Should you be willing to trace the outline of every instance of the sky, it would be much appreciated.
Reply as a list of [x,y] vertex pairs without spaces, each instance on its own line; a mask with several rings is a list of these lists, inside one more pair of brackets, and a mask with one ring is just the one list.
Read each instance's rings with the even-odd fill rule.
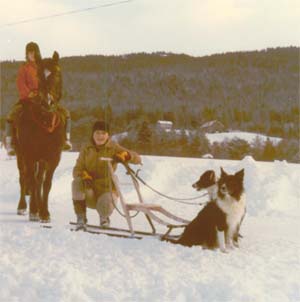
[[273,47],[300,46],[300,1],[296,0],[147,0],[133,0],[121,4],[48,19],[13,25],[5,25],[11,23],[112,3],[119,2],[123,0],[53,0],[49,1],[33,0],[0,0],[0,60],[24,60],[25,44],[32,40],[38,43],[43,57],[50,56],[55,49],[63,56],[85,55],[90,54],[119,55],[140,52],[154,52],[161,51],[177,53],[183,53],[194,56],[203,56],[217,53],[258,50]]

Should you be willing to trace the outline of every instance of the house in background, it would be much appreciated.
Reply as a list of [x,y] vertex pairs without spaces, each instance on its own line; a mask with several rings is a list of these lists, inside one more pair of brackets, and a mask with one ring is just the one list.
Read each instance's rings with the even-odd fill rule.
[[210,121],[202,125],[200,128],[201,131],[207,133],[224,132],[225,130],[225,126],[220,122],[216,120],[212,120],[214,121]]
[[168,131],[172,130],[173,124],[174,123],[170,121],[158,120],[156,126],[157,130],[164,131]]

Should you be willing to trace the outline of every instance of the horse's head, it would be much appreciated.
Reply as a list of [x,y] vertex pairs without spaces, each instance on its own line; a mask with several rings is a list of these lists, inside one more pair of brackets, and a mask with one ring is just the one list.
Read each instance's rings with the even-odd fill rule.
[[51,102],[55,103],[59,101],[62,95],[62,79],[61,70],[59,64],[59,55],[55,50],[52,57],[53,58],[47,58],[42,61],[45,76],[46,82],[46,89],[48,94],[48,98],[52,101]]

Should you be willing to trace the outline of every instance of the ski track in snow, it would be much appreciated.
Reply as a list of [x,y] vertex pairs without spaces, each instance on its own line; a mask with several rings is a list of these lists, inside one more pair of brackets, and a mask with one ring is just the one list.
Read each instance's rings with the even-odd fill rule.
[[[18,196],[18,176],[15,159],[7,160],[3,150],[0,151],[0,254],[0,301],[7,301],[151,301],[215,301],[219,302],[244,301],[268,301],[273,302],[300,301],[300,238],[298,232],[300,225],[299,219],[300,189],[300,165],[283,162],[256,162],[250,156],[241,161],[216,160],[144,156],[142,169],[139,175],[147,182],[161,192],[176,197],[191,197],[203,194],[195,191],[191,186],[206,169],[214,169],[219,175],[221,165],[228,173],[233,173],[245,167],[245,183],[248,212],[241,230],[242,236],[240,249],[236,249],[227,254],[216,251],[203,250],[199,247],[188,248],[158,241],[155,237],[139,240],[116,238],[79,232],[70,232],[67,228],[69,221],[75,219],[71,199],[71,173],[77,157],[78,153],[64,153],[59,166],[55,173],[49,204],[53,228],[47,229],[41,228],[39,223],[30,223],[27,216],[16,216],[16,211]],[[143,195],[146,201],[160,204],[175,214],[191,219],[198,213],[199,207],[178,204],[163,198],[141,185]],[[119,166],[118,173],[126,198],[131,202],[137,202],[136,195],[123,168]],[[135,229],[149,230],[146,219],[141,213],[134,220]],[[112,226],[126,227],[124,219],[115,212],[112,217]],[[99,224],[95,211],[88,210],[89,223]]]

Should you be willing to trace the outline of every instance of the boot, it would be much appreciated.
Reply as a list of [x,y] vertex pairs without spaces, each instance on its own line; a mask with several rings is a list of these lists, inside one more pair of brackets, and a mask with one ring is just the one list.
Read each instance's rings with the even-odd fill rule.
[[75,212],[77,217],[77,221],[76,230],[84,230],[84,232],[87,228],[86,223],[87,225],[86,210],[86,205],[85,200],[73,200],[73,204]]
[[13,146],[12,143],[12,137],[13,131],[12,127],[13,127],[11,122],[7,121],[6,122],[6,127],[5,131],[6,135],[5,144],[7,152],[8,155],[11,156],[15,155],[15,151]]
[[66,118],[66,138],[65,143],[63,147],[63,150],[67,151],[71,151],[72,149],[72,144],[70,140],[71,126],[71,120],[70,118]]
[[101,217],[100,215],[100,226],[104,228],[109,228],[110,226],[110,218],[108,217]]
[[76,231],[82,230],[85,231],[87,230],[86,221],[87,220],[84,214],[77,214],[77,220]]
[[6,139],[5,144],[7,152],[8,155],[10,156],[14,156],[16,154],[12,144],[12,138],[11,136],[7,136]]

